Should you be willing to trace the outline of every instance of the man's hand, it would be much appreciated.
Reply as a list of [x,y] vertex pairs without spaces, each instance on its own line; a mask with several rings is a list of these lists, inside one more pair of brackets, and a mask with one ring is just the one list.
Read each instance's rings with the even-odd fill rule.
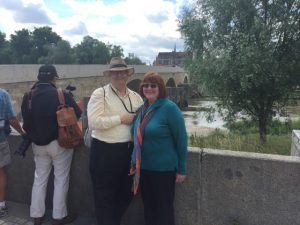
[[20,145],[17,150],[16,150],[14,154],[17,154],[23,157],[23,159],[26,155],[26,152],[29,147],[31,143],[31,141],[29,137],[25,132],[23,135],[22,133],[22,137],[23,139]]
[[120,116],[121,122],[123,124],[131,124],[134,118],[135,114],[124,114]]

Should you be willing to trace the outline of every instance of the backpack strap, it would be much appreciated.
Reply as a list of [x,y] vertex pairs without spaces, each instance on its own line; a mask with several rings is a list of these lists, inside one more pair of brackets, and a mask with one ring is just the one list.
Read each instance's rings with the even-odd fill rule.
[[60,105],[65,105],[65,101],[64,94],[61,88],[59,88],[57,89],[58,97]]
[[105,110],[105,89],[106,88],[102,87],[103,88],[104,96],[104,102],[103,100],[104,104],[104,112]]

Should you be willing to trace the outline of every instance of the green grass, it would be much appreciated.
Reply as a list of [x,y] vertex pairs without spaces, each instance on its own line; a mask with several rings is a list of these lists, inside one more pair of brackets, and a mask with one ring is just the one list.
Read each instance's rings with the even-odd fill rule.
[[189,142],[189,146],[204,148],[220,149],[229,150],[273,154],[290,155],[291,143],[292,135],[292,130],[300,130],[300,120],[293,121],[289,120],[282,122],[278,120],[273,120],[269,125],[267,129],[267,142],[262,145],[259,140],[258,127],[256,123],[251,121],[240,121],[229,124],[227,124],[228,132],[217,129],[211,134],[205,137],[193,135],[190,136]]
[[[293,120],[287,120],[283,122],[282,122],[277,119],[271,121],[268,126],[267,129],[267,133],[271,135],[279,135],[291,133],[292,130],[296,129],[300,129],[300,120],[296,120],[292,121]],[[228,124],[226,124],[226,126],[232,133],[244,135],[249,134],[254,134],[258,133],[259,129],[258,128],[258,124],[252,121],[243,120],[245,121],[240,121]]]
[[216,129],[217,130],[207,137],[203,137],[192,135],[191,134],[190,138],[189,146],[204,148],[220,149],[238,151],[255,152],[260,153],[273,154],[290,155],[291,141],[291,133],[276,135],[267,135],[267,143],[261,145],[259,141],[259,134],[241,134],[226,132]]

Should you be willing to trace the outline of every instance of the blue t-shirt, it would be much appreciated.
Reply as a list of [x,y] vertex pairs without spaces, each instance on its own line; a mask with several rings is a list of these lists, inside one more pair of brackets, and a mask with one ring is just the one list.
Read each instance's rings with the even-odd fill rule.
[[[0,120],[3,120],[8,121],[8,119],[16,116],[16,114],[12,104],[12,101],[10,95],[4,90],[0,88]],[[7,135],[5,131],[5,128],[1,128],[3,129],[0,129],[0,143],[6,141]],[[7,121],[5,126],[8,126],[7,123],[8,125]]]

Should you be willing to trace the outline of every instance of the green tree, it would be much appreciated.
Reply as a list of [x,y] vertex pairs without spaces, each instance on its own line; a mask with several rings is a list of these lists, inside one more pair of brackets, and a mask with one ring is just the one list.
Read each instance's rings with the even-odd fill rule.
[[74,57],[73,48],[72,50],[70,43],[67,41],[63,40],[58,42],[56,48],[55,47],[54,57],[53,61],[57,64],[72,64],[75,62]]
[[60,40],[62,41],[58,41],[57,45],[53,44],[48,45],[47,47],[48,51],[48,55],[39,57],[38,62],[38,63],[43,64],[47,63],[58,64],[73,64],[75,61],[73,54],[73,50],[71,47],[69,42],[64,40]]
[[6,43],[6,39],[5,41],[6,34],[1,32],[0,30],[0,49],[4,48]]
[[193,80],[204,83],[208,91],[219,97],[219,107],[227,109],[223,114],[226,120],[233,121],[236,117],[237,113],[242,112],[250,116],[253,120],[258,122],[261,142],[266,143],[267,126],[277,111],[285,106],[290,95],[299,83],[300,55],[300,0],[280,0],[276,1],[268,0],[197,0],[195,7],[185,8],[182,15],[179,19],[179,28],[185,39],[187,47],[194,52],[194,59],[187,66]]
[[13,54],[13,63],[17,63],[21,64],[26,63],[30,63],[30,54],[32,46],[32,40],[30,32],[26,29],[21,29],[23,30],[17,31],[16,30],[15,34],[11,34],[10,39],[11,37],[10,44],[11,50]]
[[122,47],[117,45],[112,45],[108,44],[108,46],[110,53],[110,58],[115,57],[123,57],[124,55],[123,51],[124,53],[124,51]]
[[132,65],[146,65],[146,63],[142,62],[141,59],[136,56],[132,56],[134,57],[127,57],[123,60],[127,63],[125,64]]
[[4,32],[3,34],[0,30],[0,64],[10,64],[12,61],[12,53],[10,49],[9,42],[5,40],[6,35]]
[[38,58],[43,57],[47,57],[49,50],[49,46],[56,45],[57,45],[58,42],[62,40],[62,39],[59,35],[54,32],[53,32],[51,27],[46,26],[44,27],[34,28],[34,30],[32,33],[33,46],[32,53],[33,57],[35,57],[35,61],[38,61]]
[[109,48],[102,42],[89,36],[85,36],[82,42],[74,47],[76,62],[80,64],[105,64],[110,61],[109,60],[110,56],[109,52]]

